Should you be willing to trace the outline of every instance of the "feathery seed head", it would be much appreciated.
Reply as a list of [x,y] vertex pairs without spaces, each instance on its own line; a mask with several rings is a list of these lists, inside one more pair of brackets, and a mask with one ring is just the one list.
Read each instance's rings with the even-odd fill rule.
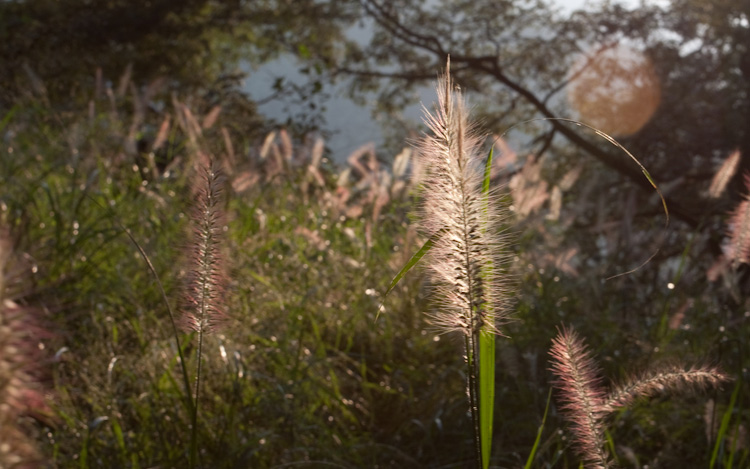
[[679,366],[664,366],[652,371],[648,371],[634,377],[621,384],[614,386],[607,397],[604,407],[609,412],[621,407],[628,406],[640,398],[647,397],[669,391],[678,392],[695,391],[717,386],[729,380],[728,376],[716,368],[707,366],[693,366],[686,370]]
[[198,186],[197,202],[191,218],[193,225],[193,239],[190,251],[190,267],[184,301],[185,313],[182,317],[182,327],[186,330],[193,330],[199,332],[209,332],[219,327],[225,318],[223,303],[226,279],[224,271],[224,261],[221,251],[224,224],[222,188],[223,177],[216,163],[209,163],[203,167],[203,173]]
[[744,175],[745,186],[748,192],[734,210],[731,215],[730,227],[730,241],[728,258],[737,263],[746,263],[750,262],[750,174]]
[[601,388],[601,379],[595,362],[584,342],[574,330],[563,328],[554,340],[550,353],[552,360],[552,371],[557,377],[555,384],[559,391],[563,414],[571,425],[575,443],[579,452],[583,458],[597,468],[605,468],[610,466],[609,457],[604,446],[604,438],[603,419],[606,415],[604,394]]
[[440,300],[439,311],[431,315],[432,323],[444,332],[456,330],[475,335],[483,325],[497,333],[496,324],[506,319],[506,290],[500,280],[500,273],[504,241],[498,234],[500,217],[494,194],[482,194],[481,166],[483,158],[480,152],[481,141],[469,119],[463,97],[450,78],[449,63],[445,74],[438,79],[438,104],[433,114],[425,109],[425,122],[432,134],[423,137],[417,147],[419,163],[425,170],[423,201],[420,228],[427,237],[440,233],[429,254],[431,276]]
[[739,150],[735,150],[725,160],[713,178],[708,192],[708,196],[714,199],[718,198],[722,195],[728,184],[735,174],[738,168],[741,157],[741,154]]

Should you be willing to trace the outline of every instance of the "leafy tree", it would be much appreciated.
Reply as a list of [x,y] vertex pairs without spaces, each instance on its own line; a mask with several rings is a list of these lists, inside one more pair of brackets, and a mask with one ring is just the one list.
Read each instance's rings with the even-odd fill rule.
[[178,91],[183,96],[190,94],[204,97],[206,110],[217,103],[233,110],[237,121],[246,120],[249,125],[239,130],[247,131],[258,124],[254,105],[241,91],[240,82],[246,75],[238,68],[243,64],[258,64],[273,58],[283,51],[303,52],[309,49],[328,52],[341,35],[341,24],[350,21],[351,11],[337,2],[274,0],[250,1],[190,0],[179,2],[156,0],[135,4],[129,1],[77,0],[62,2],[50,0],[0,2],[0,60],[4,65],[0,73],[0,107],[7,109],[32,90],[42,94],[56,106],[71,108],[71,98],[79,97],[80,91],[94,89],[95,71],[101,68],[103,77],[111,80],[125,73],[139,84],[152,83],[159,78],[162,91]]

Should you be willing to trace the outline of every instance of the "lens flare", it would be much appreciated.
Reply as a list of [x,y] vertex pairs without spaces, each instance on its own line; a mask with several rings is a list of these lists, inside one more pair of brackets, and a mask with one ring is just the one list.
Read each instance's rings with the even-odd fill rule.
[[616,45],[603,47],[576,60],[570,70],[567,95],[570,106],[579,113],[580,120],[608,134],[615,136],[629,136],[639,131],[651,118],[659,105],[661,92],[658,78],[651,61],[646,55],[629,47]]

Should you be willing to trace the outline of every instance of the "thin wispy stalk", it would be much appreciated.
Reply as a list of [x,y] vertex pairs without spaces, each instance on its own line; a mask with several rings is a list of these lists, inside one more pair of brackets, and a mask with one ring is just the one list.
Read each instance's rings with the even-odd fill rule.
[[193,240],[190,253],[190,269],[184,301],[185,305],[181,321],[182,329],[198,332],[197,367],[193,401],[192,430],[190,450],[190,466],[195,468],[197,453],[197,417],[199,405],[202,365],[202,352],[204,335],[217,329],[225,320],[224,304],[225,284],[224,261],[221,254],[224,222],[222,192],[223,178],[217,165],[208,162],[203,166],[201,177],[197,185],[197,202],[191,218],[193,225]]
[[488,455],[482,455],[481,432],[490,430],[480,428],[478,375],[480,354],[479,339],[480,331],[498,333],[497,325],[507,320],[505,288],[501,282],[499,266],[502,262],[503,240],[498,234],[500,215],[492,193],[483,192],[481,140],[470,121],[463,96],[451,80],[448,61],[445,74],[437,81],[438,104],[433,114],[425,109],[425,121],[431,133],[422,138],[417,149],[418,159],[425,172],[420,228],[425,236],[434,241],[427,259],[438,302],[437,311],[430,314],[430,321],[441,333],[458,331],[464,334],[468,381],[468,392],[475,437],[477,460],[480,466],[489,462]]
[[554,340],[550,354],[552,358],[552,370],[557,378],[555,385],[558,389],[563,403],[562,410],[571,426],[575,444],[580,455],[595,468],[608,468],[611,463],[604,444],[604,428],[602,420],[605,415],[605,395],[601,387],[601,380],[598,368],[586,345],[574,330],[563,328]]

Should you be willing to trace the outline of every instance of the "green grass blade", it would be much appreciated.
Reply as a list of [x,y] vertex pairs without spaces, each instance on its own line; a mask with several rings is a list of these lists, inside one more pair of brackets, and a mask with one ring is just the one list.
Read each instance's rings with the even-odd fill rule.
[[19,108],[19,105],[15,105],[8,111],[0,122],[0,131],[2,131],[7,125],[11,120]]
[[551,401],[552,392],[552,388],[550,388],[543,417],[542,422],[538,429],[536,438],[526,463],[523,469],[530,469],[533,462],[535,458],[541,439],[545,425],[547,416]]
[[[495,336],[487,325],[479,334],[479,403],[480,425],[480,441],[483,469],[487,469],[489,465],[492,444],[494,411],[495,385]],[[482,189],[482,193],[485,197],[485,215],[487,215],[489,201],[488,197],[490,186],[490,176],[493,158],[494,145],[490,150],[485,167]]]
[[[432,247],[437,240],[445,231],[441,230],[432,235],[414,255],[410,259],[392,280],[387,290],[383,296],[383,301],[399,282],[421,259]],[[382,301],[378,308],[375,320],[377,320],[382,309],[383,303]]]
[[101,208],[113,215],[113,221],[117,226],[128,238],[135,247],[146,264],[156,283],[169,316],[180,362],[180,366],[182,373],[183,383],[185,387],[184,394],[184,399],[187,405],[188,409],[192,410],[197,403],[193,401],[190,384],[188,376],[186,361],[183,352],[183,347],[180,340],[180,335],[177,328],[175,314],[171,306],[164,287],[158,274],[150,258],[141,245],[132,234],[119,220],[116,214],[107,206],[102,204],[91,196],[87,196],[91,201]]
[[733,469],[734,457],[737,451],[737,446],[739,438],[738,437],[740,430],[740,423],[739,421],[735,424],[734,428],[731,448],[729,452],[729,455],[724,465],[725,469]]
[[482,192],[484,194],[489,194],[491,170],[493,159],[494,149],[494,145],[490,150],[486,163],[484,173]]
[[480,438],[483,469],[487,469],[489,465],[492,442],[493,428],[493,421],[495,390],[495,345],[496,335],[487,329],[480,331],[479,337],[479,388]]
[[732,394],[728,408],[723,415],[719,431],[717,435],[711,458],[709,465],[710,469],[714,469],[721,446],[728,429],[731,418],[738,396],[741,385],[741,380],[738,381]]
[[121,426],[116,418],[114,418],[110,420],[111,422],[111,427],[115,436],[117,443],[121,453],[121,457],[127,457],[127,452],[125,444],[123,432]]
[[607,446],[611,456],[616,460],[617,460],[616,449],[612,435],[609,431],[605,429],[605,434],[606,444]]

